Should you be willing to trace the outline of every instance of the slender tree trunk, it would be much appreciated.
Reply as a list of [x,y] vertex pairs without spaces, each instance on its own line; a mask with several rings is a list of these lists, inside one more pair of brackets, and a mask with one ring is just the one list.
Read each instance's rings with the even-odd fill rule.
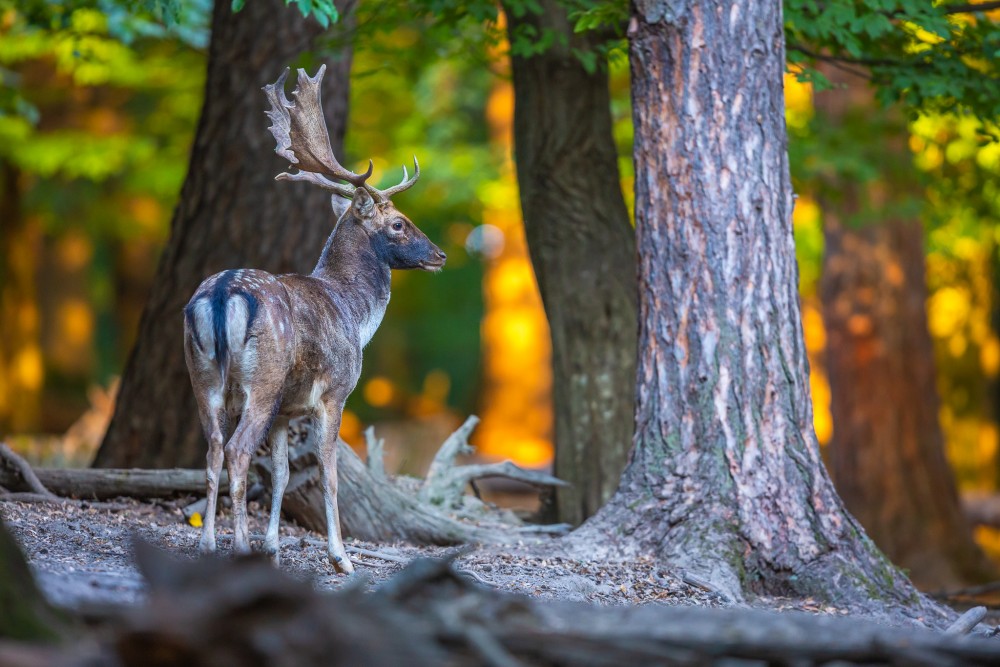
[[555,430],[555,474],[572,485],[557,491],[558,520],[577,524],[596,512],[613,495],[625,464],[633,429],[633,391],[636,347],[635,242],[621,190],[612,126],[606,64],[589,73],[570,49],[591,50],[597,40],[575,35],[564,8],[554,0],[544,0],[541,14],[506,12],[512,33],[524,25],[553,30],[568,40],[566,47],[558,43],[538,56],[512,58],[515,99],[514,132],[517,172],[528,245],[552,335]]
[[[220,270],[245,266],[280,272],[310,270],[334,223],[328,194],[304,184],[276,183],[273,176],[281,168],[263,111],[267,105],[260,88],[312,47],[321,27],[278,0],[256,0],[234,15],[226,0],[219,0],[214,8],[205,100],[192,152],[190,166],[172,222],[172,230],[141,322],[137,342],[127,363],[111,425],[94,464],[103,467],[161,467],[201,465],[205,450],[183,355],[182,334],[182,308],[202,279]],[[337,61],[328,64],[324,104],[335,152],[340,155],[347,114],[350,53],[345,51]]]
[[785,60],[780,0],[638,1],[630,28],[636,175],[636,226],[639,251],[639,362],[634,449],[619,490],[607,507],[571,537],[567,548],[617,555],[643,553],[694,571],[735,598],[754,593],[802,595],[856,605],[918,602],[913,586],[882,556],[842,505],[823,466],[813,426],[791,222],[792,198],[788,166],[782,83]]
[[44,371],[40,337],[37,295],[37,260],[42,250],[42,233],[38,222],[27,219],[22,209],[21,171],[15,166],[5,161],[0,163],[0,320],[3,324],[0,328],[0,435],[6,432],[21,432],[38,428]]
[[[933,345],[927,328],[924,230],[919,221],[892,219],[871,224],[848,222],[864,210],[885,207],[880,200],[885,181],[866,186],[854,175],[833,175],[821,188],[836,197],[823,197],[825,252],[820,288],[827,339],[827,361],[834,431],[828,448],[831,473],[841,498],[882,550],[896,563],[907,569],[914,582],[925,588],[952,588],[996,576],[972,538],[970,526],[962,511],[952,473],[944,454],[944,440],[938,419],[939,411]],[[868,122],[876,104],[869,86],[831,68],[824,72],[834,83],[848,86],[816,97],[817,111],[829,132]],[[902,163],[897,170],[912,177],[905,125],[899,122],[897,136],[878,149]]]

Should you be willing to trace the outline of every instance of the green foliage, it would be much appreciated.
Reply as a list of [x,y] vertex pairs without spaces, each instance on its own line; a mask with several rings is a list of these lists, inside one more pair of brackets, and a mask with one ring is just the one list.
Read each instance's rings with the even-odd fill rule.
[[[285,0],[286,6],[295,5],[303,16],[307,18],[311,16],[326,29],[338,21],[340,17],[339,12],[334,4],[333,0]],[[233,12],[240,12],[246,4],[246,0],[231,0],[231,8]]]
[[[460,57],[443,57],[424,36],[420,20],[388,31],[373,31],[355,50],[350,122],[346,136],[347,152],[359,166],[373,157],[379,188],[397,182],[402,176],[401,166],[417,154],[421,167],[421,180],[415,189],[397,197],[395,203],[449,255],[443,275],[397,271],[393,278],[393,298],[384,323],[370,344],[359,388],[376,376],[391,377],[399,398],[421,395],[429,373],[442,372],[450,379],[447,403],[461,413],[474,412],[479,378],[479,329],[482,316],[482,261],[464,248],[469,233],[482,221],[483,207],[493,196],[506,155],[492,144],[483,113],[495,76],[481,64],[487,61],[482,42]],[[406,400],[395,400],[383,408],[367,404],[360,389],[351,396],[348,407],[366,423],[406,413]]]
[[[970,12],[967,5],[952,3],[932,3],[925,0],[854,0],[829,3],[812,0],[785,0],[785,25],[789,62],[793,65],[809,65],[821,60],[871,79],[877,87],[878,99],[885,105],[901,101],[916,114],[920,112],[969,112],[993,124],[1000,115],[1000,28],[982,12]],[[821,88],[829,86],[824,77],[813,69],[805,69],[803,75]]]
[[[105,382],[122,368],[129,333],[135,322],[121,314],[134,304],[122,304],[123,280],[148,281],[155,266],[154,250],[166,239],[169,218],[186,171],[190,144],[201,106],[206,58],[189,37],[207,33],[208,2],[186,2],[188,24],[132,32],[129,40],[122,39],[121,25],[142,26],[140,18],[114,26],[113,16],[95,7],[96,3],[49,3],[31,16],[0,8],[0,73],[4,82],[0,120],[0,168],[15,174],[20,193],[20,221],[9,221],[11,225],[30,224],[40,229],[49,253],[67,239],[85,239],[85,292],[98,333],[93,378],[58,378],[49,371],[48,387],[64,386],[82,396],[79,383]],[[119,251],[128,242],[133,249],[126,260]]]

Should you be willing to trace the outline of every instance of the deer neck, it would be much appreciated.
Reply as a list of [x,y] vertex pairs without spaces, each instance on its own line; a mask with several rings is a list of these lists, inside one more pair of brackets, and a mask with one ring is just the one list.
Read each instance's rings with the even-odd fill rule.
[[362,347],[367,344],[380,324],[390,298],[391,272],[389,264],[377,251],[372,238],[361,225],[351,220],[342,220],[330,236],[312,275],[330,284],[342,308],[347,308],[359,329]]

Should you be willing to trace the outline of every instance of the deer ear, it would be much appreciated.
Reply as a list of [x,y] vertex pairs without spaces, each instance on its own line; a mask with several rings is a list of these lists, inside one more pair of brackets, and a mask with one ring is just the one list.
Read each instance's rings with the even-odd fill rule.
[[331,196],[331,204],[335,220],[339,221],[341,217],[345,214],[351,205],[351,201],[343,198],[339,195],[335,194]]
[[360,222],[369,223],[374,218],[376,208],[374,199],[368,191],[363,187],[358,187],[354,194],[351,206]]

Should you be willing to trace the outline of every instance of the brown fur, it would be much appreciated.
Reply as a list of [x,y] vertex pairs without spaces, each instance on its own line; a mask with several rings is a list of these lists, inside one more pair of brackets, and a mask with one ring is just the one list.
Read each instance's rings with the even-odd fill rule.
[[[219,477],[224,459],[229,469],[235,524],[235,546],[238,551],[249,551],[246,509],[246,478],[251,457],[267,436],[274,464],[272,508],[265,548],[277,562],[279,509],[287,478],[287,428],[289,418],[310,417],[316,431],[326,502],[330,561],[341,571],[353,570],[342,545],[336,496],[336,462],[337,440],[345,401],[358,382],[362,365],[362,350],[381,320],[389,300],[391,268],[441,269],[446,256],[389,201],[377,201],[365,187],[358,187],[310,275],[274,275],[254,269],[223,272],[204,280],[185,309],[185,353],[205,435],[208,442],[208,503],[200,546],[205,551],[215,550],[214,524]],[[227,425],[236,425],[227,442]]]

